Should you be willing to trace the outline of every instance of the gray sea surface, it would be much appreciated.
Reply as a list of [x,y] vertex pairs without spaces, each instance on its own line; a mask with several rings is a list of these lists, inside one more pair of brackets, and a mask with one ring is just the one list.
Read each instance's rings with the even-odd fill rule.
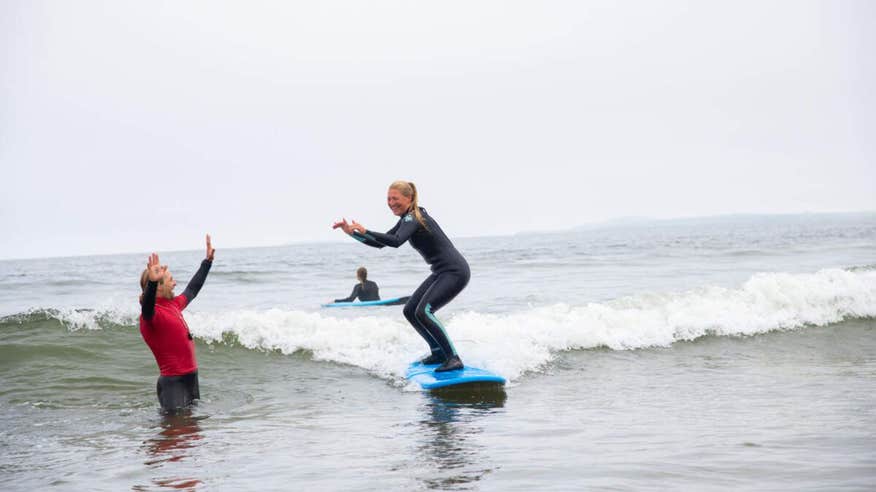
[[[428,349],[402,317],[400,306],[340,309],[320,306],[353,290],[356,268],[365,265],[385,298],[409,294],[428,274],[428,267],[411,247],[374,249],[353,242],[226,250],[215,236],[216,260],[202,292],[184,312],[196,340],[202,400],[186,415],[161,416],[154,390],[158,369],[138,330],[138,280],[148,254],[0,261],[0,490],[291,490],[876,490],[876,213],[729,217],[609,224],[559,232],[484,238],[452,238],[472,266],[473,280],[458,298],[438,312],[464,361],[505,375],[508,385],[429,393],[404,380],[405,366]],[[173,271],[181,291],[203,257],[202,249],[183,252],[158,252]]]

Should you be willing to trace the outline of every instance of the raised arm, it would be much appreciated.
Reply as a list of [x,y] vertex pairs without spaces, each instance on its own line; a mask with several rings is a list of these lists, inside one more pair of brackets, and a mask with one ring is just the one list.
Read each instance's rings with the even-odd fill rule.
[[152,253],[149,257],[147,263],[147,282],[145,290],[141,298],[141,314],[145,320],[150,320],[154,315],[155,304],[157,291],[158,281],[162,278],[165,269],[160,265],[159,258],[156,253]]
[[211,267],[215,252],[215,250],[212,246],[209,233],[206,237],[206,257],[202,262],[199,269],[194,275],[182,294],[186,297],[186,305],[190,304],[198,294],[204,283]]

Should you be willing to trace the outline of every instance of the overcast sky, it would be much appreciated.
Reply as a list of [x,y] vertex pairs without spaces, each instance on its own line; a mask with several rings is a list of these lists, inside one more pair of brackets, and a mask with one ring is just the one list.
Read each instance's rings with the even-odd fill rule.
[[724,214],[876,210],[876,1],[584,2],[441,1],[171,2],[6,0],[0,3],[0,258],[32,257],[201,248],[203,232],[211,232],[218,247],[256,246],[301,241],[346,239],[329,225],[338,217],[355,218],[371,229],[386,230],[396,222],[385,204],[386,187],[397,178],[416,182],[424,205],[452,237],[557,229],[624,216],[665,218]]

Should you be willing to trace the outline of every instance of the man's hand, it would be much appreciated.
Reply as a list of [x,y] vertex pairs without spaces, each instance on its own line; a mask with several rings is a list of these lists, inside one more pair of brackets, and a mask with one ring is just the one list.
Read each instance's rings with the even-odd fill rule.
[[359,223],[354,220],[353,220],[351,224],[350,223],[350,228],[355,232],[360,233],[358,234],[363,235],[366,233],[367,229]]
[[214,258],[215,250],[212,246],[211,242],[211,238],[209,234],[207,234],[206,237],[206,259],[212,262]]

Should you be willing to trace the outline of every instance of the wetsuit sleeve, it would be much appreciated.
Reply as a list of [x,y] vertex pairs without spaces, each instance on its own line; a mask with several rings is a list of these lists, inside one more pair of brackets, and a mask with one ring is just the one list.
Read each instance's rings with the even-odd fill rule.
[[386,245],[380,243],[376,241],[371,237],[367,235],[362,235],[357,232],[353,232],[352,237],[358,241],[366,245],[377,248],[382,248]]
[[397,248],[406,242],[416,231],[420,224],[409,214],[402,218],[395,227],[386,233],[381,233],[370,231],[365,231],[365,236],[381,244],[392,247]]
[[205,259],[202,262],[200,267],[194,275],[185,289],[182,295],[186,296],[186,306],[192,302],[202,287],[205,281],[212,264],[211,260]]
[[148,281],[146,288],[141,301],[141,315],[146,320],[151,320],[154,315],[157,290],[158,283],[154,281]]
[[354,300],[358,297],[360,296],[361,284],[356,284],[356,285],[353,290],[349,297],[341,299],[335,299],[334,303],[335,302],[350,302]]

